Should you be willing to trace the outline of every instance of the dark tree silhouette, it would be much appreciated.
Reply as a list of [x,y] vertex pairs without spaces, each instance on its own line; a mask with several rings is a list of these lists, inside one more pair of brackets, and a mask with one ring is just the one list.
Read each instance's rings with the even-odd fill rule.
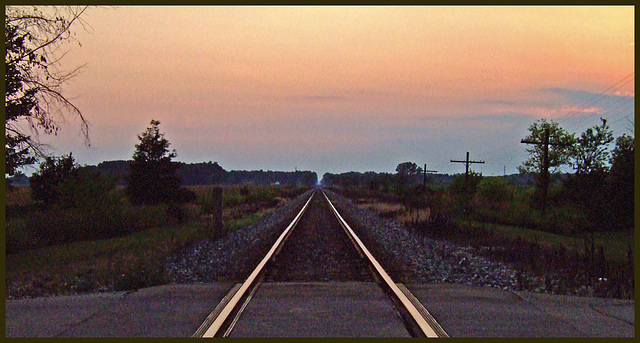
[[397,173],[400,174],[407,176],[411,176],[418,175],[422,172],[422,168],[417,165],[416,163],[412,162],[404,162],[397,165],[396,170]]
[[71,153],[67,156],[63,156],[59,158],[50,157],[46,157],[45,161],[40,164],[40,169],[30,177],[30,187],[32,191],[32,196],[36,201],[41,201],[48,206],[57,202],[59,197],[58,185],[73,174],[78,168]]
[[608,191],[608,182],[609,168],[607,164],[609,156],[608,145],[615,139],[605,120],[601,118],[602,125],[587,129],[577,140],[571,150],[575,173],[567,176],[564,182],[564,195],[571,199],[582,208],[592,228],[609,227],[612,195]]
[[160,122],[155,120],[151,120],[150,125],[142,134],[138,136],[140,143],[135,145],[136,149],[133,155],[133,161],[130,162],[130,173],[127,180],[128,181],[127,194],[133,204],[147,204],[166,203],[176,200],[179,196],[180,184],[180,180],[177,174],[178,165],[170,160],[177,156],[175,150],[169,151],[170,144],[159,129]]
[[612,153],[610,174],[611,173],[610,193],[613,199],[611,200],[613,211],[612,216],[614,225],[620,228],[634,228],[634,137],[625,134],[617,138],[615,147]]
[[396,172],[397,172],[396,176],[398,184],[399,190],[403,190],[407,185],[411,184],[413,179],[422,173],[422,168],[417,165],[416,163],[412,162],[404,162],[397,165]]

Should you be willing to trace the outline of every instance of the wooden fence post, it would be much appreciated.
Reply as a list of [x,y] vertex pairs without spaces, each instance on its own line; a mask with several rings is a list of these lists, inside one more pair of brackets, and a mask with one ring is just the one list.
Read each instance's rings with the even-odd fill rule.
[[212,227],[214,234],[219,232],[223,229],[222,212],[223,203],[222,198],[223,192],[221,187],[214,187],[212,190],[212,199],[214,206],[213,205],[212,222]]

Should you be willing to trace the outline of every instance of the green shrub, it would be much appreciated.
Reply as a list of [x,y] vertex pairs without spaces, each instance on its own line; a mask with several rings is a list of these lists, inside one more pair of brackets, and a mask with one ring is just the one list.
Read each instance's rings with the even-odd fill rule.
[[266,203],[270,205],[274,204],[275,199],[277,195],[277,191],[275,186],[266,186],[264,187],[256,187],[249,197],[249,201],[254,202],[259,202]]
[[32,192],[32,196],[34,200],[43,202],[47,206],[58,202],[59,194],[57,187],[61,182],[78,170],[71,153],[67,156],[63,156],[58,158],[50,157],[46,157],[45,161],[40,164],[40,169],[31,176],[30,181],[30,185]]
[[501,177],[485,177],[478,183],[477,188],[477,195],[482,199],[488,202],[493,203],[502,203],[513,199],[515,190],[513,186],[508,181]]
[[[197,196],[196,203],[200,210],[200,214],[209,214],[214,212],[216,204],[215,204],[211,190],[207,190],[209,191],[199,192]],[[223,204],[224,202],[224,191],[223,193]]]
[[477,187],[479,183],[483,178],[481,174],[476,172],[470,171],[468,177],[465,176],[465,174],[459,174],[454,177],[451,184],[447,185],[447,190],[453,194],[460,194],[471,195],[476,193]]
[[242,185],[239,190],[239,194],[244,197],[248,197],[250,195],[251,191],[251,189],[249,185]]
[[166,205],[160,206],[133,206],[113,201],[107,201],[92,207],[73,208],[69,207],[55,206],[51,208],[35,211],[25,218],[12,220],[7,222],[6,246],[9,253],[71,242],[111,238],[166,225],[172,221]]
[[57,203],[62,207],[69,208],[92,208],[104,206],[105,203],[119,201],[111,194],[115,187],[115,180],[105,177],[98,173],[89,171],[84,169],[80,169],[59,182],[55,189],[58,195],[58,199]]
[[570,204],[559,206],[555,206],[550,209],[547,214],[542,220],[540,227],[542,230],[566,236],[570,236],[579,234],[589,227],[589,221],[588,219],[578,206]]
[[223,206],[225,207],[236,206],[241,204],[245,202],[246,201],[246,197],[238,193],[230,191],[230,189],[226,189],[226,190],[223,194]]
[[34,244],[32,240],[32,234],[28,228],[26,219],[16,218],[11,220],[7,220],[6,225],[6,252],[11,253],[26,250]]
[[192,203],[196,201],[197,197],[195,192],[189,189],[184,187],[180,187],[178,190],[177,188],[174,198],[172,202],[181,204]]

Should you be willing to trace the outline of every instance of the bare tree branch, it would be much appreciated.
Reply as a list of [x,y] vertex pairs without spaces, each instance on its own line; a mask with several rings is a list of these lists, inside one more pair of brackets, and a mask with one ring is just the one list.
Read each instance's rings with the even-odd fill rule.
[[[5,127],[7,159],[5,173],[11,175],[21,166],[34,163],[34,157],[46,157],[45,146],[36,139],[41,129],[45,134],[58,134],[60,126],[59,118],[64,122],[68,121],[65,114],[70,113],[81,121],[80,129],[85,139],[85,144],[90,145],[89,134],[89,124],[80,109],[62,94],[62,85],[79,74],[85,65],[77,67],[67,72],[59,70],[60,63],[69,51],[61,51],[64,43],[75,39],[70,29],[76,22],[86,28],[81,16],[89,7],[48,7],[44,12],[35,6],[31,8],[6,6],[5,11],[5,80],[6,84],[5,101]],[[19,124],[20,122],[29,126],[34,135],[25,134]]]
[[[18,61],[23,59],[33,53],[37,51],[45,48],[55,43],[65,34],[69,34],[70,28],[75,21],[85,12],[88,7],[89,6],[85,6],[80,12],[76,14],[70,19],[68,23],[64,24],[58,31],[59,31],[56,36],[47,40],[40,45],[30,50],[26,51],[21,55],[7,62],[8,64],[12,64]],[[36,20],[42,20],[46,22],[53,23],[57,23],[59,20],[52,20],[37,16],[23,16],[25,17],[13,18],[12,17],[12,21],[21,20],[31,19]],[[60,22],[64,23],[67,21],[63,20]]]

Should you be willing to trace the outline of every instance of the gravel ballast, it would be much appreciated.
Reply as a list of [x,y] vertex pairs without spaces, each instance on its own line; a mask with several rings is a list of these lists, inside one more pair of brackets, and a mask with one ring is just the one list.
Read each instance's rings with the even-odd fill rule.
[[353,204],[351,200],[331,191],[325,191],[333,203],[350,225],[380,262],[397,281],[404,282],[429,283],[456,283],[495,287],[507,290],[519,290],[516,271],[509,268],[505,265],[473,254],[473,249],[469,247],[457,246],[444,241],[434,240],[407,230],[402,224],[390,219],[381,218],[374,214]]
[[271,282],[312,282],[335,281],[349,281],[372,282],[374,279],[367,262],[358,252],[331,211],[327,202],[319,191],[314,196],[304,214],[282,247],[275,260],[268,266],[264,281]]
[[312,193],[312,189],[281,205],[268,215],[249,226],[238,229],[214,241],[202,240],[186,248],[180,253],[169,256],[165,261],[165,266],[172,278],[172,282],[177,283],[226,281],[241,281],[251,273],[284,229],[290,223]]
[[[499,262],[492,261],[474,254],[473,248],[453,245],[447,242],[434,240],[408,230],[393,220],[381,218],[367,210],[360,208],[341,195],[325,190],[333,203],[383,266],[397,282],[432,283],[455,283],[495,287],[507,290],[519,290],[516,271]],[[249,226],[231,233],[215,241],[202,241],[167,259],[166,265],[175,283],[224,281],[242,281],[255,267],[272,244],[301,208],[314,190],[310,190],[276,209],[268,216]],[[309,265],[324,265],[321,263],[310,263]]]

